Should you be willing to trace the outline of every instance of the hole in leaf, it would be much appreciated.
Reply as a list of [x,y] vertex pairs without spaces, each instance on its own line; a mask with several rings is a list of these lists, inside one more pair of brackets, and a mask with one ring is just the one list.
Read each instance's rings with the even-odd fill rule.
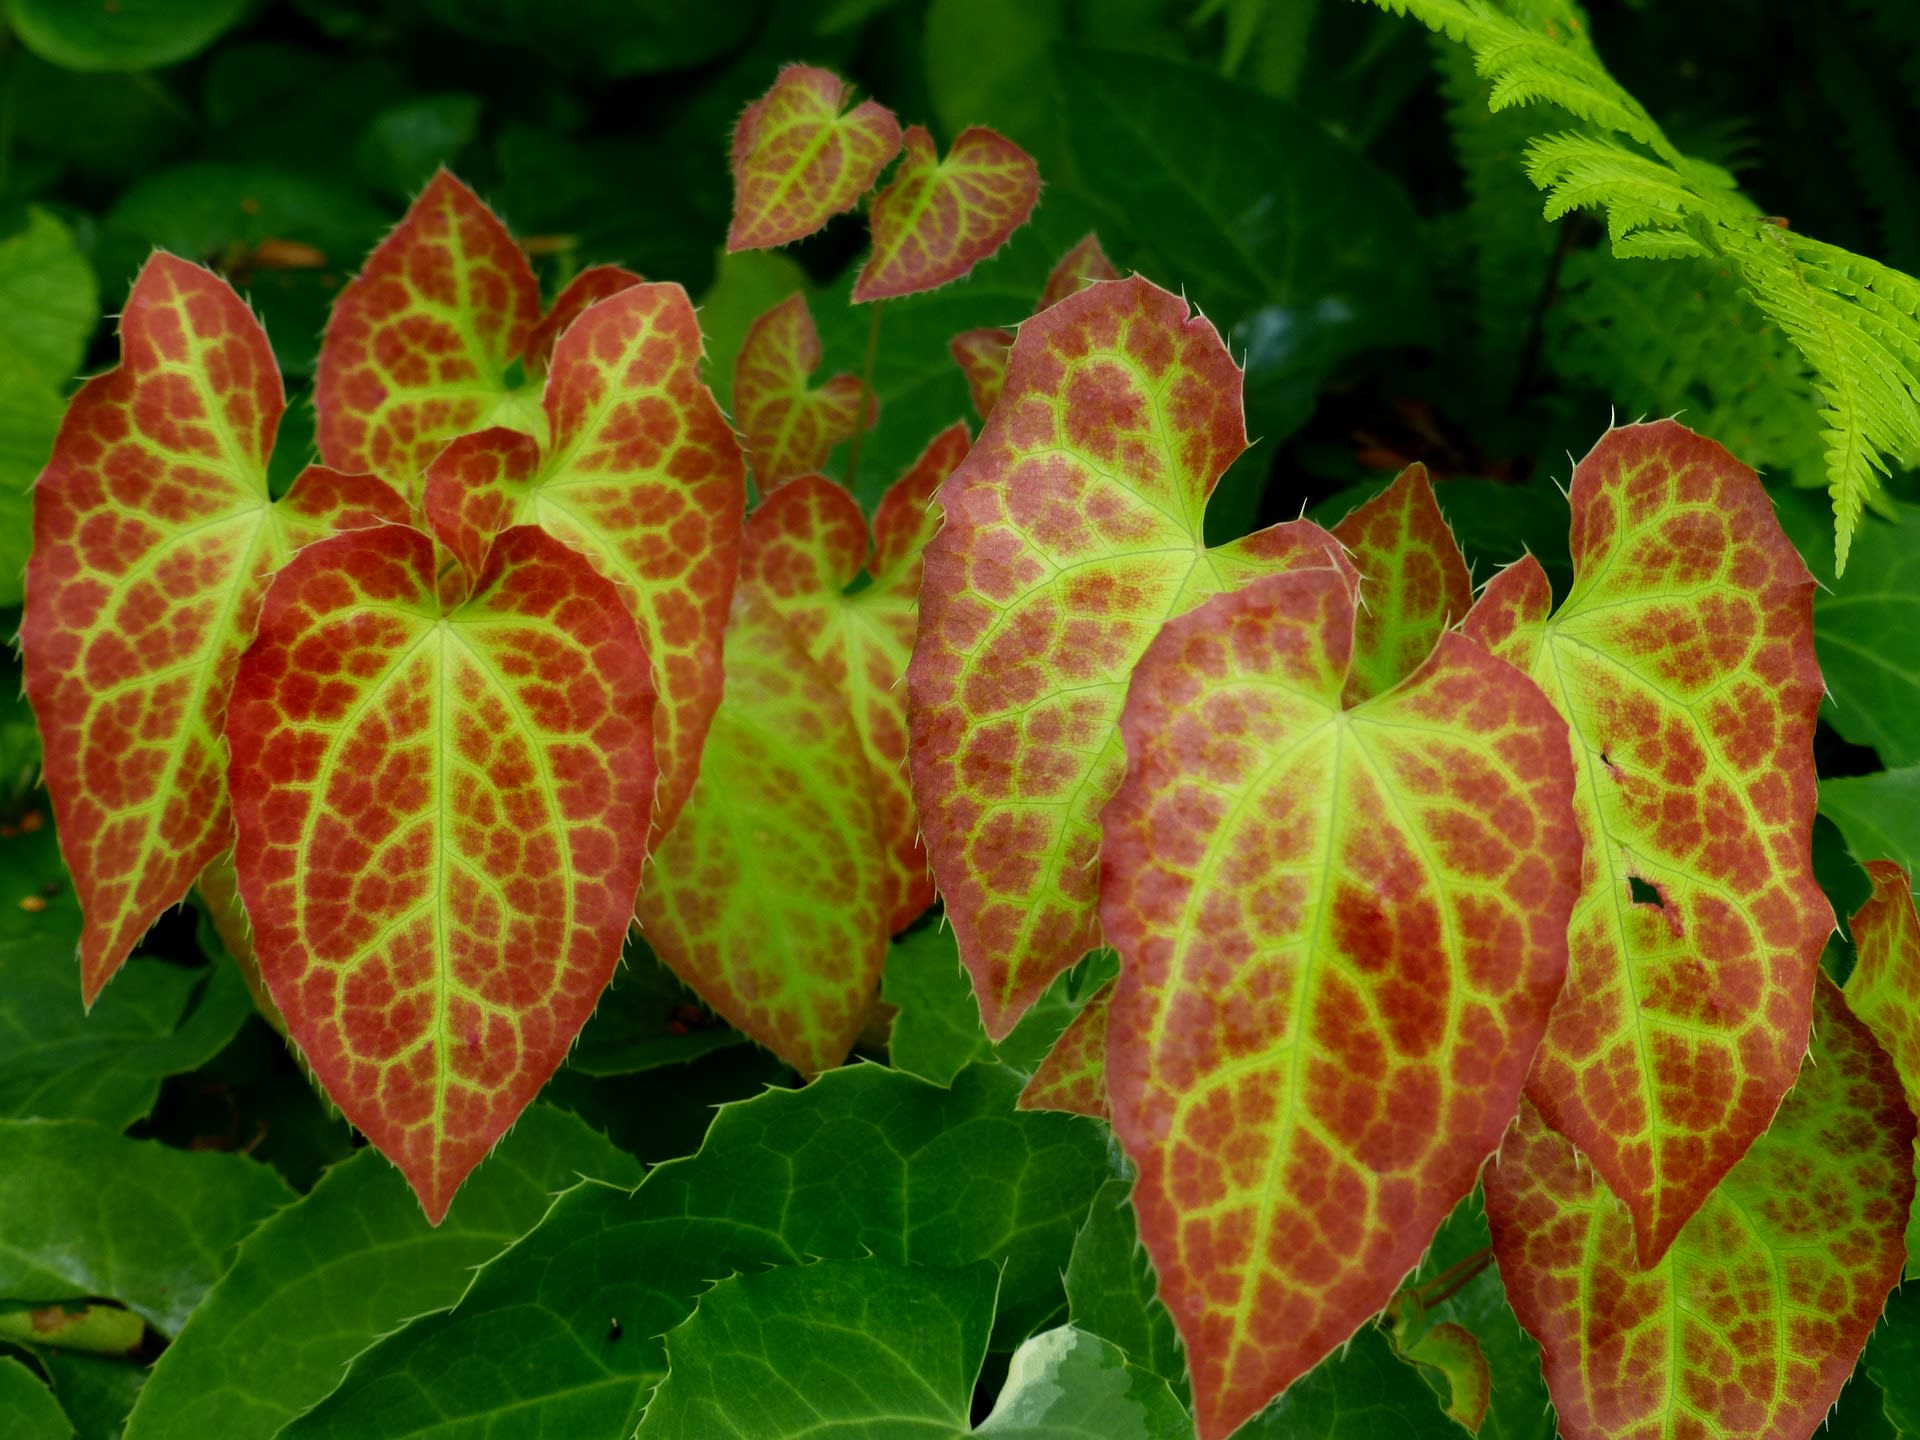
[[1658,888],[1649,882],[1637,876],[1628,876],[1631,903],[1650,905],[1658,909],[1665,910],[1664,898]]

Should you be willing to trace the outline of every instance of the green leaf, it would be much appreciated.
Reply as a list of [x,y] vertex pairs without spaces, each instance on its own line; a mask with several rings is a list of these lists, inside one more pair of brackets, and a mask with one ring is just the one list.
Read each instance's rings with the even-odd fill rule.
[[721,1433],[845,1440],[884,1433],[931,1437],[965,1435],[972,1389],[991,1330],[998,1275],[988,1262],[954,1269],[906,1268],[863,1258],[786,1267],[725,1279],[702,1296],[695,1313],[666,1336],[669,1372],[648,1407],[635,1440],[701,1440]]
[[10,1356],[0,1356],[0,1432],[13,1440],[64,1440],[73,1435],[73,1427],[46,1385],[22,1362]]
[[89,1013],[80,1003],[76,957],[81,915],[48,825],[15,836],[0,838],[0,1116],[95,1120],[116,1131],[150,1112],[164,1077],[193,1069],[211,1059],[231,1039],[253,1007],[234,967],[224,963],[195,969],[151,959],[135,959]]
[[[1845,837],[1850,853],[1859,860],[1892,859],[1911,874],[1920,873],[1920,764],[1869,775],[1822,780],[1818,799],[1821,811],[1838,826]],[[1816,625],[1816,641],[1823,637]]]
[[442,165],[451,165],[455,157],[473,140],[480,119],[481,98],[461,92],[417,96],[385,110],[369,121],[356,149],[356,166],[363,179],[375,189],[406,201],[416,194]]
[[638,1183],[641,1167],[575,1117],[536,1104],[459,1195],[440,1227],[429,1226],[397,1170],[368,1150],[331,1170],[311,1193],[271,1218],[243,1242],[236,1260],[155,1366],[126,1432],[129,1440],[268,1437],[332,1390],[352,1357],[408,1319],[455,1303],[475,1265],[485,1262],[539,1221],[553,1193],[585,1173],[614,1183]]
[[1086,1222],[1076,1239],[1065,1278],[1070,1317],[1074,1327],[1115,1343],[1131,1363],[1165,1379],[1184,1400],[1188,1390],[1186,1366],[1172,1319],[1157,1297],[1157,1282],[1150,1259],[1138,1242],[1136,1221],[1129,1201],[1130,1181],[1111,1180],[1096,1194]]
[[361,1355],[338,1391],[284,1431],[287,1440],[491,1437],[494,1412],[512,1406],[523,1435],[626,1435],[667,1364],[660,1336],[685,1319],[713,1281],[770,1266],[869,1256],[890,1264],[961,1266],[988,1258],[1004,1264],[995,1345],[1008,1349],[1060,1313],[1060,1274],[1093,1193],[1110,1173],[1106,1144],[1096,1126],[1074,1117],[1016,1112],[1018,1078],[998,1068],[970,1068],[947,1091],[879,1066],[831,1071],[801,1091],[776,1090],[720,1111],[699,1154],[661,1166],[633,1193],[591,1183],[567,1192],[528,1237],[483,1268],[454,1310],[415,1321]]
[[1237,1432],[1236,1440],[1377,1440],[1457,1440],[1462,1432],[1443,1412],[1440,1400],[1415,1369],[1395,1357],[1384,1334],[1368,1323],[1341,1349],[1332,1354]]
[[23,573],[32,542],[30,486],[51,453],[64,407],[58,390],[28,375],[14,375],[0,360],[0,608],[20,605],[24,596]]
[[1864,1375],[1880,1387],[1884,1396],[1884,1415],[1902,1440],[1920,1435],[1920,1284],[1901,1286],[1892,1293],[1879,1324],[1871,1336],[1861,1366]]
[[0,240],[0,372],[12,387],[29,378],[55,387],[64,385],[79,369],[88,340],[98,321],[98,294],[93,272],[67,227],[44,209],[29,207],[25,228]]
[[44,1353],[40,1360],[50,1376],[54,1392],[73,1425],[78,1440],[122,1440],[124,1425],[148,1373],[144,1366],[122,1360],[71,1354],[55,1350]]
[[735,0],[690,5],[686,0],[575,0],[559,8],[540,0],[426,0],[424,9],[445,26],[517,56],[529,53],[568,69],[594,69],[613,76],[651,73],[694,65],[717,56],[740,41],[755,22],[760,6]]
[[198,53],[238,20],[248,7],[248,0],[125,0],[118,4],[76,4],[69,0],[6,0],[6,17],[23,43],[36,54],[64,68],[81,71],[139,70],[174,64]]
[[969,1424],[970,1403],[992,1320],[996,1274],[991,1264],[952,1269],[901,1268],[871,1258],[783,1268],[724,1280],[703,1296],[696,1312],[666,1337],[671,1370],[651,1403],[636,1440],[704,1440],[723,1426],[732,1434],[846,1440],[862,1437],[991,1435],[1009,1440],[1176,1440],[1191,1430],[1183,1410],[1159,1378],[1129,1366],[1118,1348],[1066,1325],[1031,1338],[1015,1352],[994,1409],[976,1431]]
[[198,1302],[226,1268],[237,1244],[259,1221],[292,1198],[292,1193],[271,1169],[239,1155],[209,1151],[189,1152],[119,1136],[98,1125],[82,1121],[0,1120],[0,1298],[41,1302],[90,1297],[115,1298],[143,1316],[164,1335],[176,1335]]

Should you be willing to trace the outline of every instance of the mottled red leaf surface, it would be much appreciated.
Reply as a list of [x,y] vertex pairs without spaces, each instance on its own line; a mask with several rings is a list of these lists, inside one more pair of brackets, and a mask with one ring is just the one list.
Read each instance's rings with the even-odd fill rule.
[[1823,977],[1817,981],[1815,1046],[1773,1123],[1708,1196],[1656,1263],[1642,1270],[1635,1262],[1635,1224],[1627,1210],[1528,1102],[1486,1179],[1486,1203],[1501,1275],[1521,1324],[1541,1343],[1547,1384],[1566,1440],[1799,1440],[1812,1434],[1838,1395],[1902,1270],[1904,1225],[1913,1196],[1913,1123],[1890,1059]]
[[1361,578],[1361,602],[1345,699],[1351,706],[1392,687],[1420,666],[1445,628],[1466,616],[1473,603],[1472,580],[1462,553],[1439,509],[1424,464],[1407,467],[1386,490],[1355,510],[1332,529],[1345,546]]
[[239,881],[263,978],[309,1064],[344,1115],[401,1168],[436,1224],[462,1181],[553,1073],[614,972],[639,885],[655,779],[652,683],[640,632],[612,585],[559,541],[529,526],[502,535],[466,602],[446,611],[437,595],[435,544],[418,530],[391,526],[330,538],[303,551],[276,576],[262,607],[258,638],[241,661],[228,722]]
[[526,435],[501,427],[459,437],[435,459],[427,474],[424,503],[437,535],[478,575],[494,535],[515,524],[536,524],[585,555],[619,590],[641,624],[661,701],[654,726],[660,766],[657,831],[669,829],[692,789],[704,735],[721,692],[723,634],[736,575],[745,492],[744,464],[737,440],[697,371],[703,345],[692,305],[679,285],[642,282],[594,305],[569,327],[555,346],[542,401],[550,443],[544,448]]
[[1355,593],[1347,575],[1327,567],[1257,579],[1167,623],[1137,666],[1123,717],[1127,775],[1104,816],[1101,917],[1122,965],[1108,1020],[1107,1082],[1115,1132],[1139,1171],[1133,1202],[1164,1300],[1185,1341],[1201,1440],[1227,1435],[1386,1305],[1506,1131],[1566,969],[1567,919],[1578,888],[1579,856],[1565,724],[1528,679],[1461,635],[1445,635],[1424,665],[1396,689],[1343,710],[1355,628]]
[[[904,676],[914,642],[924,546],[939,524],[932,495],[968,452],[971,436],[962,422],[937,435],[920,458],[886,493],[876,511],[872,544],[860,506],[845,488],[818,475],[802,477],[776,491],[748,518],[740,584],[755,589],[776,611],[846,705],[866,757],[888,873],[889,931],[901,932],[932,903],[934,893],[906,771],[908,740]],[[869,582],[853,590],[864,573]]]
[[1058,1110],[1104,1120],[1109,1117],[1105,1054],[1113,981],[1097,992],[1074,1018],[1036,1070],[1018,1098],[1018,1109]]
[[[835,445],[852,438],[862,422],[862,383],[854,374],[838,374],[816,388],[810,382],[822,359],[821,341],[803,294],[795,293],[752,323],[736,358],[733,387],[734,404],[756,484],[763,496],[790,479],[821,469]],[[865,407],[865,424],[870,428],[877,419],[877,402],[870,401]]]
[[267,335],[227,283],[200,267],[160,252],[144,265],[121,314],[122,364],[80,388],[35,490],[34,529],[21,634],[27,691],[44,740],[46,782],[84,917],[81,951],[83,997],[90,1004],[154,920],[184,897],[199,871],[232,843],[220,734],[235,667],[250,637],[267,580],[294,548],[333,530],[406,517],[398,497],[376,479],[309,468],[279,505],[270,502],[265,470],[285,402]]
[[1310,522],[1285,523],[1210,552],[1202,544],[1204,506],[1218,477],[1246,447],[1239,372],[1214,328],[1177,297],[1138,277],[1089,287],[1023,324],[1012,353],[1007,388],[971,452],[939,492],[946,523],[927,548],[919,637],[908,673],[912,779],[930,859],[990,1036],[1002,1039],[1052,979],[1097,943],[1099,811],[1118,786],[1126,763],[1116,727],[1131,670],[1164,620],[1256,574],[1341,562],[1337,541]]
[[848,87],[838,76],[817,67],[791,64],[781,70],[771,90],[748,106],[736,126],[731,150],[736,202],[726,248],[730,251],[774,246],[801,239],[824,226],[831,217],[854,207],[901,147],[901,129],[891,111],[869,99],[847,111]]
[[1121,278],[1120,273],[1106,255],[1096,233],[1090,233],[1073,246],[1056,264],[1050,273],[1038,305],[1038,310],[1044,310],[1093,283]]
[[1813,971],[1834,918],[1812,872],[1810,845],[1816,798],[1811,742],[1822,686],[1812,644],[1812,578],[1780,528],[1756,475],[1713,442],[1666,421],[1611,430],[1575,470],[1571,492],[1574,583],[1564,605],[1549,618],[1544,577],[1525,561],[1492,580],[1466,630],[1498,638],[1500,652],[1532,675],[1568,721],[1581,780],[1575,799],[1586,849],[1581,900],[1572,921],[1569,979],[1528,1090],[1548,1124],[1570,1139],[1629,1208],[1642,1261],[1651,1264],[1772,1116],[1805,1054]]
[[934,289],[961,278],[997,250],[1030,215],[1039,195],[1039,174],[1031,155],[991,130],[973,126],[961,132],[944,159],[939,158],[931,134],[917,125],[904,132],[905,156],[891,183],[874,200],[869,215],[874,251],[852,288],[854,302],[880,300]]
[[[1845,987],[1846,1002],[1890,1055],[1902,1080],[1909,1107],[1920,1115],[1920,916],[1916,916],[1910,876],[1898,865],[1887,861],[1870,861],[1864,866],[1872,884],[1872,895],[1850,921],[1857,952],[1856,966]],[[1910,1219],[1908,1231],[1908,1274],[1920,1273],[1920,1214]]]
[[1012,331],[999,328],[983,328],[964,332],[950,340],[950,349],[965,377],[976,412],[984,421],[997,401],[1005,383],[1009,355],[1015,337]]
[[[315,377],[316,436],[322,459],[335,469],[376,473],[416,500],[424,469],[449,439],[494,424],[541,434],[538,377],[560,331],[593,302],[636,282],[616,266],[594,267],[575,279],[543,322],[537,281],[525,255],[497,216],[466,186],[444,170],[438,173],[337,299],[326,329]],[[515,391],[507,385],[509,367],[524,358],[534,386]]]
[[715,715],[692,799],[659,848],[638,905],[642,931],[660,958],[724,1018],[807,1076],[840,1064],[858,1038],[886,957],[890,890],[869,765],[840,691],[753,586],[742,586],[727,637],[725,698]]

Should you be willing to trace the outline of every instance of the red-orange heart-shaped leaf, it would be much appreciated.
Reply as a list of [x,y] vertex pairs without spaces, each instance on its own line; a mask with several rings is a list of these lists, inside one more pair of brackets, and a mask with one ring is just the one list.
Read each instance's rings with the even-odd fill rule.
[[1033,1074],[1017,1101],[1018,1109],[1057,1110],[1103,1120],[1110,1118],[1106,1086],[1106,1042],[1114,982],[1108,982],[1093,996],[1069,1024]]
[[741,585],[726,639],[726,694],[713,719],[697,785],[677,824],[660,844],[638,905],[642,930],[658,955],[721,1015],[805,1075],[812,1075],[844,1061],[859,1035],[885,960],[889,928],[889,877],[873,794],[872,772],[840,690],[754,585]]
[[1121,278],[1120,273],[1106,255],[1096,233],[1090,233],[1065,253],[1050,272],[1037,309],[1044,310],[1093,283]]
[[1421,665],[1446,627],[1466,616],[1473,603],[1472,582],[1464,557],[1437,505],[1424,465],[1408,466],[1387,490],[1365,503],[1335,526],[1332,533],[1345,545],[1361,577],[1362,606],[1356,624],[1353,661],[1348,677],[1346,700],[1351,706],[1390,688]]
[[1812,978],[1833,917],[1812,872],[1810,842],[1816,799],[1811,740],[1822,687],[1812,642],[1812,577],[1781,530],[1756,475],[1713,442],[1668,421],[1611,430],[1575,470],[1571,492],[1573,589],[1549,618],[1550,589],[1530,560],[1496,575],[1464,626],[1533,676],[1568,721],[1581,782],[1575,797],[1586,853],[1581,901],[1573,919],[1569,979],[1528,1088],[1548,1124],[1572,1141],[1631,1212],[1642,1264],[1651,1264],[1773,1116],[1805,1053]]
[[984,421],[997,401],[1005,383],[1009,356],[1014,339],[1014,331],[998,328],[983,328],[964,332],[950,340],[950,349],[965,377],[976,412]]
[[901,147],[901,129],[891,111],[869,99],[843,114],[848,88],[839,77],[824,69],[798,64],[782,68],[771,90],[748,106],[736,126],[731,149],[736,202],[726,245],[729,251],[775,246],[803,238],[824,226],[833,216],[854,207]]
[[[763,496],[790,479],[821,469],[835,445],[852,438],[862,423],[862,384],[856,376],[841,373],[815,388],[810,382],[821,361],[822,351],[817,329],[802,294],[795,293],[753,322],[736,357],[733,387],[734,404],[756,485]],[[865,423],[870,429],[877,419],[877,402],[870,400],[865,407]]]
[[1638,1221],[1528,1102],[1486,1178],[1486,1205],[1502,1279],[1522,1325],[1540,1342],[1547,1384],[1566,1440],[1640,1440],[1644,1437],[1809,1437],[1837,1397],[1900,1274],[1905,1254],[1902,1232],[1914,1194],[1913,1121],[1891,1061],[1825,977],[1816,978],[1814,1046],[1777,1114],[1650,1267],[1636,1264]]
[[[971,436],[962,422],[939,434],[911,469],[887,491],[876,512],[871,560],[866,521],[846,488],[817,475],[802,477],[773,493],[747,521],[740,584],[755,589],[781,617],[845,703],[866,755],[889,876],[889,933],[901,932],[933,902],[933,889],[906,772],[908,736],[904,676],[916,632],[922,553],[938,522],[933,493],[967,454]],[[852,591],[864,571],[869,583]]]
[[611,977],[634,910],[655,783],[650,669],[639,630],[612,585],[562,543],[530,526],[497,539],[469,600],[448,609],[439,598],[435,543],[410,527],[391,526],[334,537],[303,550],[276,577],[262,605],[258,637],[241,661],[226,728],[238,839],[235,861],[261,973],[295,1040],[341,1112],[400,1167],[436,1224],[460,1184],[553,1073]]
[[959,134],[945,159],[939,159],[931,134],[917,125],[904,132],[905,156],[892,182],[874,200],[869,216],[875,248],[851,291],[854,302],[880,300],[939,288],[968,274],[976,264],[993,254],[1030,215],[1039,195],[1039,174],[1032,157],[1011,141],[983,127],[972,127]]
[[159,252],[144,265],[121,314],[122,364],[87,383],[75,396],[34,494],[34,535],[22,628],[26,688],[44,740],[46,782],[85,921],[81,942],[82,994],[90,1005],[156,917],[183,898],[202,868],[232,844],[220,734],[235,667],[250,638],[267,579],[295,548],[332,531],[405,518],[405,504],[378,479],[309,468],[277,506],[269,501],[266,464],[284,408],[281,380],[265,333],[227,283],[199,266]]
[[1107,1087],[1115,1131],[1140,1173],[1132,1200],[1169,1310],[1185,1341],[1201,1440],[1225,1436],[1340,1344],[1390,1299],[1506,1131],[1565,973],[1568,917],[1578,888],[1579,856],[1565,724],[1531,681],[1472,641],[1449,633],[1412,677],[1354,708],[1342,707],[1354,646],[1355,592],[1348,576],[1328,567],[1257,579],[1167,623],[1135,669],[1122,720],[1129,768],[1103,820],[1101,917],[1122,964],[1108,1019]]
[[927,548],[918,639],[908,674],[912,779],[930,859],[990,1037],[1002,1039],[1049,983],[1097,943],[1099,815],[1125,770],[1117,726],[1129,673],[1165,619],[1253,576],[1305,565],[1343,564],[1337,540],[1306,521],[1280,525],[1215,550],[1204,549],[1201,520],[1215,480],[1246,447],[1239,372],[1214,328],[1177,297],[1138,277],[1089,287],[1023,324],[1012,352],[1007,387],[971,452],[939,492],[946,521]]
[[589,305],[637,282],[637,277],[616,266],[593,266],[571,282],[543,321],[537,280],[524,253],[500,219],[467,187],[445,170],[438,173],[337,299],[327,326],[315,376],[316,437],[323,460],[337,469],[378,473],[403,494],[418,499],[423,469],[451,438],[489,426],[504,425],[539,435],[542,427],[537,388],[513,389],[507,383],[511,365],[521,359],[535,387],[558,335]]
[[492,537],[513,525],[536,524],[585,555],[617,587],[641,624],[661,701],[654,726],[660,766],[658,832],[670,829],[693,785],[708,724],[721,694],[723,636],[737,569],[745,491],[744,464],[737,441],[698,372],[703,343],[692,305],[678,284],[637,283],[593,305],[568,327],[555,346],[541,404],[551,442],[544,448],[523,434],[497,428],[459,437],[428,468],[424,504],[435,531],[474,576],[482,570]]

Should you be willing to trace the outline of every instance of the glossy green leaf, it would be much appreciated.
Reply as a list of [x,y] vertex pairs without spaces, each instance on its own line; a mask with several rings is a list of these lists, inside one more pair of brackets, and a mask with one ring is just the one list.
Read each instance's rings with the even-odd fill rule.
[[98,294],[93,272],[68,226],[44,209],[29,207],[24,228],[0,239],[0,373],[12,386],[27,376],[53,386],[63,386],[79,370],[87,342],[99,320]]
[[864,1259],[783,1268],[727,1279],[703,1296],[696,1313],[666,1337],[671,1372],[654,1397],[636,1440],[702,1440],[720,1433],[847,1440],[857,1437],[992,1435],[1010,1440],[1178,1440],[1187,1419],[1162,1380],[1129,1366],[1117,1348],[1066,1325],[1031,1338],[1016,1351],[993,1410],[976,1431],[969,1423],[970,1402],[992,1319],[997,1274],[989,1263],[958,1269],[904,1268]]
[[[1920,764],[1868,775],[1822,780],[1819,801],[1821,812],[1836,823],[1846,838],[1848,851],[1859,860],[1892,859],[1912,874],[1920,872]],[[1816,624],[1816,640],[1822,634]]]
[[74,995],[74,961],[81,916],[48,825],[15,836],[0,836],[0,1116],[91,1119],[118,1130],[149,1112],[165,1076],[190,1070],[210,1059],[230,1040],[252,1008],[237,971],[225,963],[195,969],[137,956],[89,1013]]
[[83,71],[148,69],[175,63],[195,55],[237,21],[248,8],[248,0],[127,0],[114,4],[75,4],[68,0],[7,0],[6,17],[24,44],[43,58],[69,69]]
[[1004,1265],[994,1345],[1007,1349],[1061,1313],[1060,1276],[1093,1193],[1110,1173],[1106,1144],[1093,1125],[1071,1117],[1015,1112],[1018,1078],[991,1066],[970,1068],[947,1090],[875,1065],[833,1071],[800,1091],[774,1090],[720,1111],[699,1154],[655,1168],[635,1193],[589,1184],[567,1192],[526,1239],[484,1267],[454,1310],[416,1320],[358,1358],[340,1389],[284,1432],[288,1440],[389,1440],[430,1435],[436,1440],[493,1438],[492,1413],[511,1406],[520,1434],[537,1437],[629,1434],[647,1394],[666,1372],[661,1336],[688,1316],[713,1282],[762,1267],[868,1256],[892,1264],[958,1266],[988,1258]]
[[1890,1298],[1879,1324],[1871,1337],[1861,1367],[1867,1377],[1882,1390],[1885,1416],[1902,1440],[1920,1436],[1920,1285],[1901,1286]]
[[77,1440],[122,1440],[124,1424],[148,1373],[144,1366],[130,1361],[56,1351],[45,1352],[40,1358],[51,1379],[54,1392],[74,1427]]
[[311,1193],[271,1218],[244,1241],[233,1264],[156,1365],[127,1428],[127,1440],[195,1440],[212,1434],[224,1440],[264,1440],[335,1387],[351,1358],[398,1325],[458,1300],[474,1266],[488,1260],[538,1222],[555,1193],[583,1174],[616,1183],[638,1183],[641,1167],[572,1115],[536,1104],[459,1195],[440,1227],[429,1226],[399,1173],[375,1153],[365,1150],[328,1173]]
[[667,969],[637,937],[629,936],[623,963],[573,1047],[566,1063],[573,1070],[592,1076],[621,1075],[686,1063],[712,1051],[744,1043],[747,1037],[721,1020]]
[[736,358],[756,320],[807,283],[806,271],[786,253],[776,250],[732,252],[721,251],[713,284],[699,299],[699,321],[706,344],[700,373],[724,410],[733,413],[733,378]]
[[1236,1433],[1236,1440],[1423,1440],[1459,1440],[1464,1432],[1445,1415],[1439,1398],[1412,1367],[1395,1357],[1387,1338],[1369,1323]]
[[22,1362],[10,1356],[0,1355],[0,1433],[12,1440],[67,1440],[74,1432],[71,1424],[47,1386]]
[[294,1197],[270,1168],[239,1155],[209,1151],[187,1152],[150,1141],[126,1139],[87,1121],[0,1120],[0,1299],[40,1301],[101,1297],[119,1300],[165,1335],[174,1335],[226,1267],[238,1243],[259,1221]]
[[481,100],[473,94],[445,93],[418,96],[382,111],[368,122],[355,150],[359,172],[375,188],[403,200],[410,199],[442,165],[451,165],[460,151],[474,139],[480,116]]
[[1150,1259],[1138,1242],[1137,1227],[1129,1199],[1130,1181],[1111,1180],[1095,1195],[1085,1224],[1076,1238],[1065,1279],[1071,1321],[1074,1327],[1114,1342],[1132,1364],[1163,1377],[1184,1400],[1188,1390],[1186,1366],[1172,1319],[1157,1297],[1157,1282]]

